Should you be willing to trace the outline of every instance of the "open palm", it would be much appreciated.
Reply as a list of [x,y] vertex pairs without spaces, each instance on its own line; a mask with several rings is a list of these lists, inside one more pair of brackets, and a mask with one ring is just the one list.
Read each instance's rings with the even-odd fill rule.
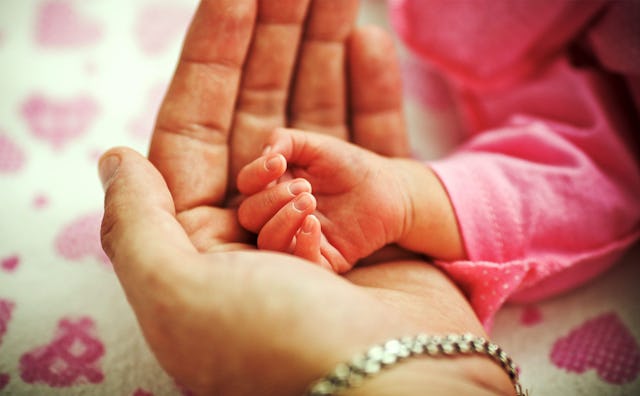
[[[200,251],[219,250],[221,241],[246,240],[235,219],[235,212],[220,208],[233,200],[235,176],[240,168],[258,155],[268,135],[275,127],[292,126],[345,138],[349,136],[348,119],[352,121],[354,138],[361,144],[377,144],[382,138],[396,140],[396,146],[380,146],[393,150],[391,154],[406,154],[407,147],[402,117],[399,81],[395,60],[378,59],[380,50],[372,44],[382,33],[374,29],[350,36],[357,9],[357,1],[294,1],[219,0],[202,2],[189,30],[175,75],[160,110],[150,148],[149,159],[162,173],[174,198],[178,219]],[[344,67],[347,62],[357,77],[347,81]],[[389,132],[384,136],[378,127],[371,128],[372,117]],[[351,102],[347,103],[347,89],[351,90]],[[376,91],[384,91],[382,95],[371,95]],[[372,97],[384,98],[371,101]],[[380,135],[377,140],[369,137]]]
[[[357,3],[351,0],[203,0],[192,22],[176,72],[157,119],[148,161],[126,149],[114,149],[108,154],[120,157],[120,169],[107,184],[102,240],[148,342],[159,362],[176,380],[200,394],[233,395],[299,395],[304,384],[350,354],[383,337],[418,331],[483,331],[463,297],[441,271],[420,261],[371,266],[351,272],[346,280],[292,257],[248,250],[247,237],[238,225],[235,210],[224,207],[233,198],[235,173],[261,150],[264,140],[273,127],[287,125],[347,137],[349,132],[355,142],[385,154],[407,154],[401,111],[399,74],[395,58],[389,57],[392,41],[377,29],[350,34]],[[457,314],[448,316],[431,302],[436,298],[439,306],[449,304]],[[344,65],[347,61],[351,78],[347,84]],[[478,364],[474,359],[452,364]],[[451,372],[467,373],[472,371],[447,369]]]

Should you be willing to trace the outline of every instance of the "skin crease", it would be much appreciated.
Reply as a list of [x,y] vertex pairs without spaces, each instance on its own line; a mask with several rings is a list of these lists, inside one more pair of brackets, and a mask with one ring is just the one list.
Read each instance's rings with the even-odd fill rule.
[[[175,74],[160,110],[147,159],[127,148],[112,148],[100,161],[100,173],[105,189],[105,213],[102,226],[102,244],[110,258],[148,344],[161,366],[178,382],[199,395],[300,395],[308,384],[323,375],[337,363],[389,338],[418,333],[469,332],[485,334],[464,296],[440,270],[421,260],[393,260],[393,255],[382,262],[357,268],[341,277],[293,256],[253,250],[236,220],[236,211],[223,205],[234,198],[234,170],[247,164],[244,155],[257,156],[242,138],[250,135],[251,147],[262,147],[260,135],[275,126],[302,127],[336,136],[352,136],[355,143],[373,150],[382,146],[381,139],[406,142],[401,105],[400,86],[389,83],[388,72],[399,78],[397,59],[388,56],[393,46],[391,38],[377,28],[351,31],[357,3],[349,0],[316,0],[309,2],[276,0],[203,0],[191,24]],[[344,395],[422,395],[428,388],[439,394],[514,394],[507,376],[497,365],[479,356],[447,359],[413,359],[383,373]],[[347,75],[344,68],[312,66],[328,53],[347,59],[350,74],[360,71],[369,77],[370,85]],[[380,86],[396,100],[367,103],[358,100]],[[408,146],[402,142],[382,154],[403,156]],[[365,121],[348,124],[347,119],[378,119],[380,130]],[[283,52],[283,57],[265,56],[264,47]],[[286,80],[293,84],[278,94]],[[382,58],[378,46],[389,48]],[[291,55],[297,59],[297,70],[290,61]],[[299,19],[303,8],[306,19]]]
[[[422,210],[425,206],[419,199],[428,195],[433,183],[438,183],[427,168],[420,164],[417,172],[408,170],[413,161],[384,157],[337,139],[296,130],[278,130],[272,134],[268,142],[268,152],[242,169],[238,178],[238,189],[247,196],[239,208],[239,222],[248,230],[258,233],[258,248],[284,252],[300,250],[306,252],[297,255],[340,273],[350,270],[357,261],[392,243],[408,248],[417,247],[414,251],[442,259],[464,259],[464,252],[459,237],[448,242],[437,236],[454,234],[455,230],[443,229],[450,224],[455,224],[453,209],[444,195],[442,200],[431,199],[428,211]],[[315,211],[318,222],[311,220],[304,235],[300,231],[306,219]],[[276,183],[286,170],[299,179]],[[312,205],[304,210],[295,210],[302,198]],[[309,181],[299,195],[291,191],[305,181]],[[451,219],[440,226],[433,221],[439,216]],[[433,238],[424,238],[425,231],[435,234]],[[303,244],[314,245],[317,252]],[[306,197],[312,190],[314,195]]]

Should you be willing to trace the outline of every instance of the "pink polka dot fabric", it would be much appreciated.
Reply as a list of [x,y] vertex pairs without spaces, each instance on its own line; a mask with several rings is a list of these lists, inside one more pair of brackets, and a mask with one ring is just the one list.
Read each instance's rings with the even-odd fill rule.
[[[568,290],[602,273],[640,236],[640,172],[635,149],[639,135],[633,97],[623,100],[624,96],[634,92],[635,76],[640,75],[640,58],[631,50],[640,46],[637,34],[618,46],[632,60],[622,64],[614,52],[600,52],[591,42],[606,42],[620,36],[595,21],[600,14],[613,15],[621,7],[631,13],[640,11],[640,6],[600,1],[586,3],[486,1],[466,2],[397,0],[392,2],[394,21],[402,37],[421,58],[437,66],[453,85],[467,128],[468,140],[447,156],[431,164],[449,194],[459,224],[469,261],[441,264],[466,290],[481,320],[489,327],[494,313],[506,299],[535,300]],[[580,58],[572,52],[575,45],[582,45],[593,61],[580,65]],[[623,72],[628,81],[616,84],[612,73]],[[592,24],[594,32],[584,33]]]
[[[508,302],[528,303],[526,311],[519,314],[519,327],[508,326],[518,335],[544,328],[549,316],[534,303],[571,291],[604,275],[640,237],[640,167],[636,147],[639,138],[637,116],[640,111],[640,55],[640,31],[629,15],[640,15],[640,6],[635,2],[596,1],[586,2],[559,1],[517,2],[506,0],[454,1],[442,0],[390,0],[394,27],[415,56],[443,76],[450,88],[452,105],[459,109],[465,143],[452,148],[445,156],[429,162],[449,194],[467,253],[468,260],[436,263],[459,285],[486,328],[491,329],[497,312]],[[631,389],[638,390],[638,371],[634,365],[637,347],[639,309],[633,301],[626,307],[617,306],[614,311],[625,310],[627,316],[617,316],[616,337],[624,334],[629,353],[625,355],[612,338],[599,338],[594,324],[580,324],[588,318],[572,317],[570,322],[581,330],[554,344],[537,336],[540,348],[548,350],[555,367],[573,374],[597,373],[593,394],[626,394]],[[615,351],[616,359],[569,354],[567,359],[555,360],[574,345],[588,346],[598,338],[601,350]],[[549,389],[541,394],[581,394],[579,384],[577,388]],[[533,389],[545,388],[539,381],[531,381]],[[600,318],[602,306],[589,314]],[[560,374],[550,369],[546,373],[560,379]],[[579,311],[592,310],[586,303]],[[522,377],[527,381],[527,366]]]

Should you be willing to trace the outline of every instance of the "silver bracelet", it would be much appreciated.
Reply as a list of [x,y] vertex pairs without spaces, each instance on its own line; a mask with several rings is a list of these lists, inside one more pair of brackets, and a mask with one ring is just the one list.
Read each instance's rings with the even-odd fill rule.
[[453,334],[442,336],[431,336],[423,334],[413,337],[406,337],[399,339],[392,339],[383,344],[374,346],[365,353],[354,357],[351,361],[337,365],[332,372],[312,384],[304,396],[325,396],[336,395],[343,391],[361,384],[364,379],[378,373],[383,369],[409,357],[420,355],[425,355],[433,357],[463,354],[467,355],[476,354],[487,356],[497,363],[506,371],[514,386],[517,396],[527,396],[528,392],[522,388],[519,382],[519,370],[510,357],[497,345],[483,338],[468,333],[463,335]]

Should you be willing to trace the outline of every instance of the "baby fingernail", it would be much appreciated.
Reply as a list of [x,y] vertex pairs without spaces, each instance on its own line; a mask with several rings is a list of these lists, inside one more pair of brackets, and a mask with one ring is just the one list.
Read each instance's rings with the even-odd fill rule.
[[295,198],[293,205],[296,210],[300,212],[303,212],[309,208],[313,205],[313,199],[311,195],[309,194],[302,194]]
[[289,192],[293,195],[296,196],[304,192],[310,192],[310,186],[308,182],[304,180],[296,180],[291,183],[288,187]]
[[308,234],[312,233],[314,224],[312,217],[315,217],[312,215],[310,215],[305,218],[301,230],[304,233]]
[[268,154],[271,150],[272,149],[270,145],[268,145],[263,149],[262,154],[263,155],[264,155]]
[[280,166],[281,162],[282,161],[280,156],[275,156],[265,161],[265,168],[267,171],[271,171],[276,169]]

